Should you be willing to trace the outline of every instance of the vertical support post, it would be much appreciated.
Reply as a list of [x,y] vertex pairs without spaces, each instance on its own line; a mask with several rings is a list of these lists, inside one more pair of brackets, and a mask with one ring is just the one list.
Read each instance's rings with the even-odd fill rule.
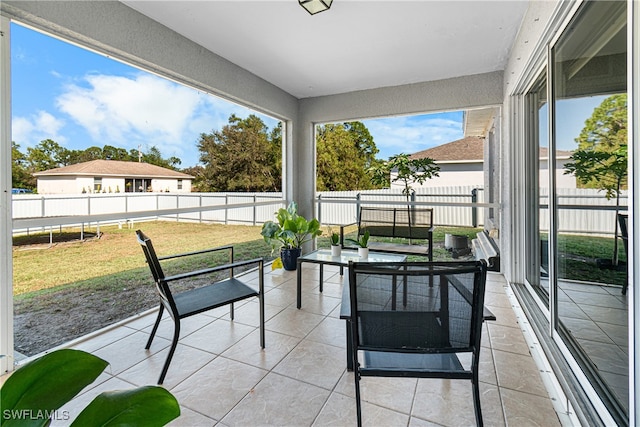
[[[202,195],[203,194],[199,193],[199,208],[202,208]],[[202,209],[200,209],[198,215],[199,213],[199,223],[202,223]]]
[[10,19],[0,15],[0,172],[0,374],[14,370],[13,288],[12,237],[12,180],[11,169],[12,165],[11,148],[11,108]]
[[361,199],[361,193],[357,193],[356,196],[356,220],[359,225],[360,222],[360,217]]
[[318,194],[317,199],[318,200],[317,205],[317,218],[321,225],[322,223],[322,195],[320,194]]
[[257,209],[256,204],[257,200],[257,196],[254,192],[253,197],[253,210],[252,208],[253,214],[253,218],[252,225],[255,226],[256,226]]
[[227,225],[228,225],[228,196],[226,193],[224,197],[225,199],[225,208],[224,213],[225,215],[224,220],[224,224]]
[[[474,228],[477,227],[478,222],[477,217],[477,209],[476,205],[471,207],[472,225]],[[471,202],[473,203],[477,203],[477,194],[478,190],[479,189],[475,188],[471,191]]]

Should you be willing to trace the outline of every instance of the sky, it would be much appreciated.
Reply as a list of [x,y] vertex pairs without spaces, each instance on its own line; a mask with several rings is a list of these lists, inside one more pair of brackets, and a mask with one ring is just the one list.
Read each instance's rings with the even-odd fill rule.
[[[256,113],[270,129],[277,125],[277,120],[230,102],[176,83],[16,24],[12,24],[12,140],[18,144],[22,153],[46,139],[51,139],[67,149],[85,149],[92,146],[110,145],[123,148],[147,150],[155,145],[165,158],[173,156],[182,159],[182,168],[196,165],[199,160],[197,142],[200,134],[222,129],[232,113],[243,118]],[[379,150],[377,157],[383,160],[400,153],[412,153],[462,138],[462,111],[437,114],[388,118],[363,121],[372,135]]]

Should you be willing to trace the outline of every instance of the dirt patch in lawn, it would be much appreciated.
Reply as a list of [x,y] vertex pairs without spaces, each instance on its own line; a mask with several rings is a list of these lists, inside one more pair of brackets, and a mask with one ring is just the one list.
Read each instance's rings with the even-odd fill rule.
[[158,302],[153,286],[125,289],[115,295],[111,290],[78,287],[50,292],[30,299],[16,301],[14,305],[14,330],[15,348],[19,353],[29,356],[34,355],[132,316],[132,313],[138,313],[156,306]]

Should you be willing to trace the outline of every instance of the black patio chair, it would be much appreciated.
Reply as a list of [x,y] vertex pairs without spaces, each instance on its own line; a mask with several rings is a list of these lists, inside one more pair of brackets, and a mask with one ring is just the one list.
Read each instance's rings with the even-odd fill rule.
[[[162,384],[179,340],[181,319],[226,305],[230,305],[230,318],[234,320],[234,303],[252,297],[258,297],[259,301],[260,318],[259,322],[261,347],[265,348],[264,315],[264,279],[263,260],[259,258],[245,261],[234,262],[233,255],[233,249],[231,245],[191,252],[161,257],[157,257],[151,241],[142,231],[136,230],[137,238],[142,248],[151,271],[160,299],[160,303],[158,315],[145,349],[149,349],[162,318],[165,308],[174,322],[174,333],[170,349],[157,384]],[[229,254],[229,263],[209,268],[169,276],[165,276],[160,261],[216,252],[226,250]],[[229,270],[229,277],[225,279],[199,286],[189,290],[173,294],[169,283],[175,281],[182,281],[226,270]],[[256,290],[234,277],[234,268],[251,265],[257,263],[259,276],[259,290]]]
[[[629,265],[630,259],[629,261],[628,240],[628,214],[624,213],[618,213],[617,217],[620,228],[620,233],[624,248],[627,259],[627,265]],[[628,276],[623,286],[622,290],[622,294],[626,295],[628,287]]]
[[[362,425],[360,382],[362,376],[471,379],[476,421],[479,426],[483,425],[481,410],[478,372],[483,316],[487,262],[482,260],[454,262],[410,262],[383,264],[354,262],[349,265],[349,280],[351,303],[351,330],[358,426]],[[407,304],[396,304],[396,292],[406,276],[408,291]],[[435,278],[433,287],[428,286],[431,277]],[[471,354],[464,359],[464,353]]]

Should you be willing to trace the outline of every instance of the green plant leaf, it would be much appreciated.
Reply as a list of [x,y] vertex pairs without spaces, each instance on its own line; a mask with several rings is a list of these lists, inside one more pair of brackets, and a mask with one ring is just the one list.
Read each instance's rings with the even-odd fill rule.
[[[107,366],[107,362],[91,354],[79,350],[61,349],[50,353],[28,363],[15,371],[6,381],[0,390],[0,406],[2,410],[0,425],[40,426],[48,424],[48,417],[42,417],[36,416],[44,411],[52,412],[60,408],[78,394],[81,390],[94,381]],[[9,416],[4,418],[9,410]],[[34,415],[28,417],[29,412]]]
[[180,415],[179,404],[173,395],[164,388],[156,386],[144,386],[136,389],[104,392],[97,396],[78,416],[70,426],[122,426],[126,425],[137,426],[163,426]]

